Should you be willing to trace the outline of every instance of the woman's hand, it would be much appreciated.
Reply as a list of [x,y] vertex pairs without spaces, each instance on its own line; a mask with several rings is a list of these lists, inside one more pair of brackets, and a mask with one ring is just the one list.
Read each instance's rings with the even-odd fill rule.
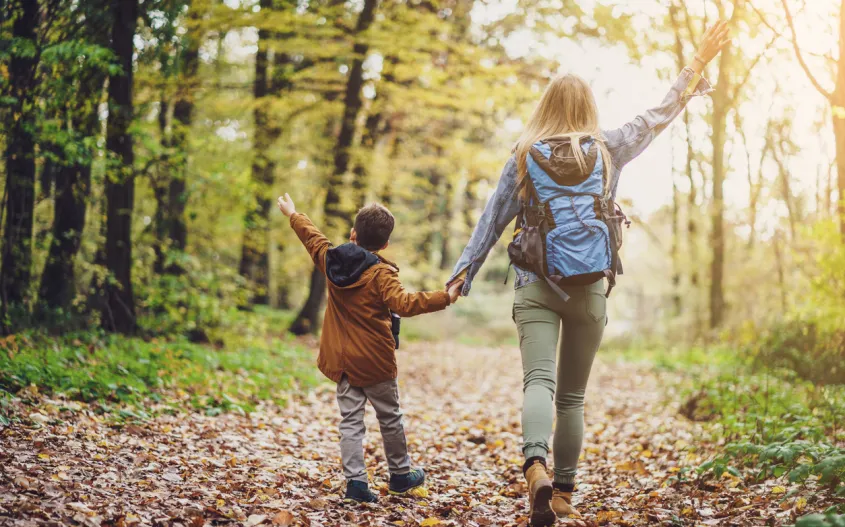
[[721,20],[708,29],[703,36],[702,41],[696,53],[693,63],[691,67],[695,72],[700,74],[704,67],[724,49],[731,41],[727,25],[727,21]]
[[464,279],[458,279],[451,283],[447,288],[447,292],[450,298],[450,303],[454,304],[458,301],[464,283]]

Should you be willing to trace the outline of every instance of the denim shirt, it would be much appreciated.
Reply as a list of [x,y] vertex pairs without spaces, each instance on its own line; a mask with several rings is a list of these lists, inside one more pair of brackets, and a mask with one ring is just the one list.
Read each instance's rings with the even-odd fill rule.
[[[668,127],[672,120],[679,115],[692,97],[709,94],[712,90],[711,84],[688,68],[684,68],[661,103],[619,128],[602,132],[607,149],[612,159],[612,167],[610,183],[611,196],[615,200],[620,174],[625,165],[642,153],[658,134]],[[450,277],[449,282],[466,272],[462,295],[469,295],[472,281],[482,266],[488,255],[507,227],[520,211],[517,164],[515,156],[511,156],[504,167],[496,191],[490,199]],[[524,286],[540,279],[533,273],[516,267],[515,289]]]

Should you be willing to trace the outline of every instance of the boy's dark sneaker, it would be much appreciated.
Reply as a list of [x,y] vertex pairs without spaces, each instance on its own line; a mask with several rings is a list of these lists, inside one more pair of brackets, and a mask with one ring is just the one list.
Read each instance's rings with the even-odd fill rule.
[[425,475],[424,470],[420,468],[416,468],[405,474],[391,474],[389,485],[389,494],[394,495],[402,495],[415,488],[420,487],[425,484]]
[[362,503],[378,503],[378,498],[374,493],[370,491],[367,483],[365,482],[354,480],[349,480],[347,483],[347,487],[344,501],[352,501]]

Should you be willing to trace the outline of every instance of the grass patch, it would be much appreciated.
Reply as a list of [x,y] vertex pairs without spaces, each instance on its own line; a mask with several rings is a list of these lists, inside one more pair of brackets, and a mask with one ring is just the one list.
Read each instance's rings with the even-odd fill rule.
[[184,339],[171,340],[130,338],[89,331],[54,337],[38,332],[19,333],[0,340],[0,389],[11,394],[34,385],[41,393],[58,394],[73,400],[100,403],[106,407],[113,404],[145,407],[149,401],[162,402],[175,408],[196,408],[211,414],[226,411],[250,411],[258,402],[268,400],[283,404],[291,391],[316,385],[320,380],[312,353],[284,333],[290,315],[267,310],[254,313],[233,313],[226,325],[215,330],[212,341],[219,343],[215,347],[190,343]]

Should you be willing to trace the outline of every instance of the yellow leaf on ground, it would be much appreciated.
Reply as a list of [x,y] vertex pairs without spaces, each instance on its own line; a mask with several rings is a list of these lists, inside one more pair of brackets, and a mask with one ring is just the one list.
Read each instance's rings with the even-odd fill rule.
[[408,495],[420,498],[428,498],[429,496],[428,488],[420,486],[422,487],[416,487],[408,491]]
[[786,492],[786,488],[782,486],[775,486],[771,491],[772,494],[783,494]]
[[609,522],[615,519],[622,517],[622,511],[599,511],[596,515],[596,522],[601,523]]
[[437,518],[431,517],[426,519],[421,522],[421,527],[430,527],[438,525],[442,522]]

